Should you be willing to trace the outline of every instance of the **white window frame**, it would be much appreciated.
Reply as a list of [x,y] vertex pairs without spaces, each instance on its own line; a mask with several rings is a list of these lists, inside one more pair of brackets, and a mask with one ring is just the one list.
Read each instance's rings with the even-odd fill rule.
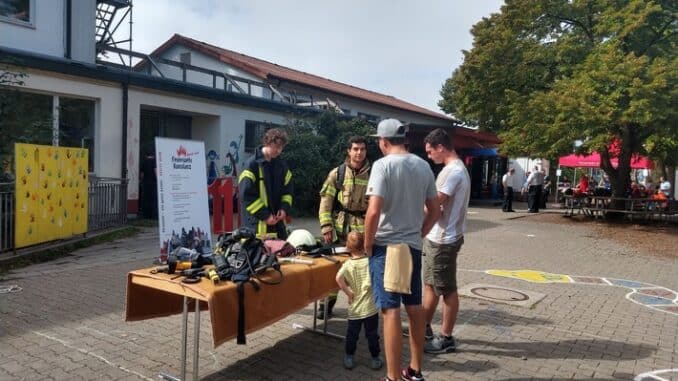
[[36,0],[29,0],[29,21],[24,21],[9,17],[0,15],[0,22],[4,22],[16,25],[36,29]]

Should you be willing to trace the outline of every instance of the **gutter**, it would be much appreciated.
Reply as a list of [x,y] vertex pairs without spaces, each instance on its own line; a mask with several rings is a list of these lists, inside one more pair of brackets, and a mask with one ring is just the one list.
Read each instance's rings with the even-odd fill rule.
[[72,0],[66,0],[66,45],[65,58],[71,59],[72,40]]

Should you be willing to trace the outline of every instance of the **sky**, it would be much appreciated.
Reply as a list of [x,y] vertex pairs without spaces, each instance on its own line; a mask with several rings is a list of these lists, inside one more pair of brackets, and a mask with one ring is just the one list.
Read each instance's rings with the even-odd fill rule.
[[133,50],[148,54],[176,33],[221,47],[312,74],[395,97],[440,113],[438,104],[441,85],[463,61],[462,50],[472,49],[470,28],[484,17],[499,11],[504,0],[411,0],[345,0],[341,1],[279,0],[143,0],[134,2],[133,17]]

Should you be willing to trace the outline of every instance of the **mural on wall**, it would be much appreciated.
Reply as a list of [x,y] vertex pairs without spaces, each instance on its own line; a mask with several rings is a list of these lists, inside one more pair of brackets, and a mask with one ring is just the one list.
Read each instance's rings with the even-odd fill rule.
[[237,176],[237,165],[239,162],[239,153],[243,137],[242,133],[239,137],[239,141],[232,140],[229,145],[228,150],[226,154],[226,163],[223,167],[223,171],[225,176]]
[[15,143],[15,157],[17,180],[15,184],[15,203],[16,207],[15,228],[15,246],[19,248],[87,232],[88,202],[88,150],[82,148],[60,147]]
[[212,184],[218,177],[218,174],[215,160],[219,160],[219,156],[216,151],[212,150],[210,150],[207,154],[206,156],[208,161],[208,175],[207,180],[208,184]]

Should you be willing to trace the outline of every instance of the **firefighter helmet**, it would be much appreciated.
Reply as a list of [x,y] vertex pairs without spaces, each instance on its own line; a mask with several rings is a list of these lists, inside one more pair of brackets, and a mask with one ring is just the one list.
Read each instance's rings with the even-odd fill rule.
[[303,246],[312,247],[316,245],[316,240],[314,236],[308,231],[303,229],[297,229],[292,231],[288,237],[287,241],[296,248]]

